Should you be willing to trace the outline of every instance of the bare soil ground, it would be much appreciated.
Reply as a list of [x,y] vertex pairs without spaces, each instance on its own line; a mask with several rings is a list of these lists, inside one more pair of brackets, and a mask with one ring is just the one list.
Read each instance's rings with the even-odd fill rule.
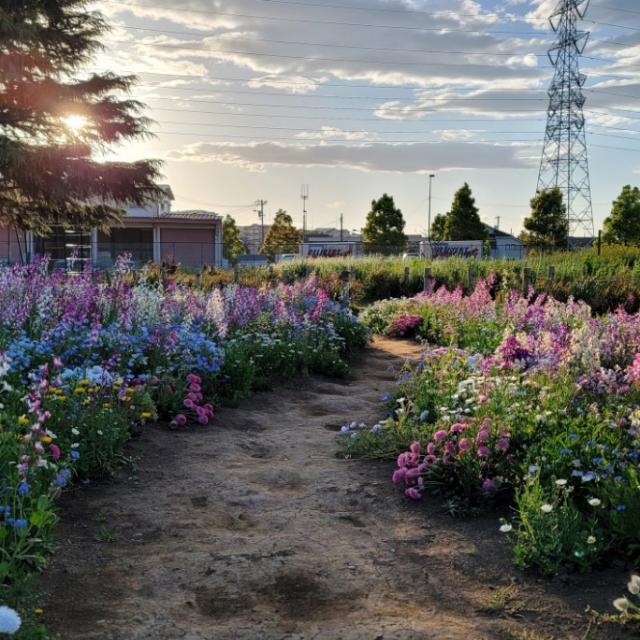
[[76,487],[62,499],[58,550],[42,581],[46,596],[44,620],[66,640],[430,640],[570,640],[638,637],[627,627],[587,628],[586,604],[604,611],[623,590],[629,573],[623,568],[547,581],[514,570],[495,515],[464,520],[450,518],[436,502],[409,503],[389,481],[392,465],[340,459],[336,454],[335,431],[348,420],[363,420],[371,424],[382,417],[381,393],[392,386],[403,357],[418,354],[417,346],[379,339],[355,364],[347,381],[310,378],[254,395],[237,408],[220,410],[214,427],[173,432],[161,426],[149,427],[128,452],[140,456],[138,463],[108,483]]

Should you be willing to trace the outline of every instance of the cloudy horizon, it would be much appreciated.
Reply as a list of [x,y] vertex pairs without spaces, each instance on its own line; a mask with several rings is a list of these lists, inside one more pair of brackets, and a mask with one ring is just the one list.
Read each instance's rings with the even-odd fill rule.
[[[156,138],[118,150],[125,158],[156,157],[165,160],[164,172],[176,195],[176,208],[206,208],[233,215],[241,225],[258,221],[252,203],[259,198],[268,199],[267,216],[279,208],[287,209],[300,225],[300,184],[309,184],[311,226],[333,226],[342,212],[347,228],[361,228],[371,199],[390,192],[406,216],[408,233],[426,231],[427,174],[435,173],[433,214],[446,211],[455,190],[465,181],[471,185],[484,221],[518,232],[535,189],[545,124],[547,92],[553,70],[546,53],[554,38],[547,20],[558,0],[372,0],[365,5],[361,0],[187,0],[174,7],[166,0],[103,0],[96,4],[113,26],[92,69],[137,74],[140,80],[133,96],[146,104]],[[581,28],[592,33],[580,65],[588,77],[585,104],[595,222],[598,228],[622,186],[635,180],[640,169],[640,110],[635,106],[640,96],[640,10],[632,0],[593,0]]]

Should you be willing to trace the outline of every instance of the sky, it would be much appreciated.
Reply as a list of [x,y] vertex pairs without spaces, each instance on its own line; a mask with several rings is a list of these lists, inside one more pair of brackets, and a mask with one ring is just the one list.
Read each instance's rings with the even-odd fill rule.
[[[546,119],[547,91],[554,71],[546,54],[554,39],[548,20],[559,0],[233,0],[100,0],[94,6],[104,13],[112,28],[104,40],[105,48],[86,70],[137,74],[134,97],[146,104],[155,138],[117,148],[118,157],[163,159],[164,180],[174,188],[176,209],[205,209],[232,215],[239,224],[258,223],[254,202],[264,198],[267,223],[279,207],[288,210],[299,227],[302,222],[301,184],[308,185],[309,227],[336,226],[342,212],[346,229],[361,229],[372,199],[389,192],[405,215],[408,233],[426,233],[429,174],[433,173],[432,214],[447,212],[455,190],[468,181],[484,222],[518,233],[535,192]],[[591,33],[580,67],[587,74],[585,110],[595,224],[598,229],[623,185],[640,183],[640,9],[637,0],[592,0],[580,28]]]

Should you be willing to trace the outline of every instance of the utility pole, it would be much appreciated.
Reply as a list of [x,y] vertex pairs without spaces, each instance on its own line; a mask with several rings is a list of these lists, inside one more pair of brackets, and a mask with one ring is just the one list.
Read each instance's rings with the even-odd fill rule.
[[340,216],[340,241],[342,242],[344,238],[343,231],[343,213],[341,213]]
[[306,242],[307,228],[307,215],[306,202],[309,197],[309,186],[304,184],[303,184],[301,188],[301,198],[303,202],[303,232],[302,237],[303,243]]
[[432,181],[436,174],[429,174],[429,185],[428,208],[428,227],[427,232],[428,242],[431,243],[431,214],[432,192]]
[[254,210],[258,215],[260,219],[261,223],[261,241],[260,246],[262,247],[264,244],[264,207],[268,202],[264,200],[260,199],[256,201],[256,205],[260,208]]
[[498,216],[496,218],[496,229],[499,230],[500,226],[500,222],[501,218],[502,217]]

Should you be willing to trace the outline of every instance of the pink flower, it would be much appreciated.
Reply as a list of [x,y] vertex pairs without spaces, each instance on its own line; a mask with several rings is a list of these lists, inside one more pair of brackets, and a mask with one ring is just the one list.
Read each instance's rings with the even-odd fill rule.
[[456,423],[451,426],[450,431],[452,433],[459,433],[464,431],[467,429],[467,425],[466,425],[462,423]]
[[509,439],[504,437],[502,438],[501,438],[495,443],[495,447],[497,450],[506,451],[508,450],[510,443]]
[[214,409],[213,405],[209,404],[205,404],[204,407],[204,408],[207,412],[209,416],[209,417],[213,417],[214,413]]
[[401,467],[394,472],[392,478],[393,483],[398,484],[404,483],[407,471],[406,467]]
[[185,415],[180,413],[176,415],[174,419],[176,423],[180,426],[183,426],[187,424],[187,419]]
[[422,496],[420,492],[415,488],[411,487],[405,490],[405,496],[413,500],[420,500]]
[[189,409],[193,409],[195,408],[195,404],[193,400],[192,399],[187,397],[184,401],[183,403],[185,407]]
[[489,432],[483,429],[478,432],[478,433],[476,437],[476,443],[478,444],[487,442],[489,439]]
[[464,452],[470,449],[471,445],[468,439],[467,438],[463,438],[459,441],[458,445],[460,452]]
[[488,447],[482,445],[477,448],[477,455],[480,457],[487,457],[490,455],[490,451]]
[[192,383],[189,387],[189,390],[192,392],[199,392],[201,391],[201,387],[200,385],[196,383]]
[[429,442],[426,448],[427,455],[433,455],[435,452],[435,446],[433,442]]
[[456,447],[455,443],[451,442],[447,442],[444,446],[444,450],[449,454],[451,455],[455,455],[456,453]]
[[407,466],[407,460],[408,454],[406,453],[401,453],[398,457],[396,462],[398,467],[399,467],[403,468]]
[[53,363],[56,368],[61,368],[63,365],[62,361],[60,357],[56,356],[53,360]]
[[188,374],[186,379],[189,384],[201,384],[201,379],[198,375],[194,374]]
[[448,435],[447,431],[443,430],[439,430],[437,431],[436,431],[433,437],[433,438],[436,442],[440,442],[446,440],[448,436]]
[[55,444],[51,443],[49,447],[53,460],[58,461],[61,455],[61,451],[59,447]]

